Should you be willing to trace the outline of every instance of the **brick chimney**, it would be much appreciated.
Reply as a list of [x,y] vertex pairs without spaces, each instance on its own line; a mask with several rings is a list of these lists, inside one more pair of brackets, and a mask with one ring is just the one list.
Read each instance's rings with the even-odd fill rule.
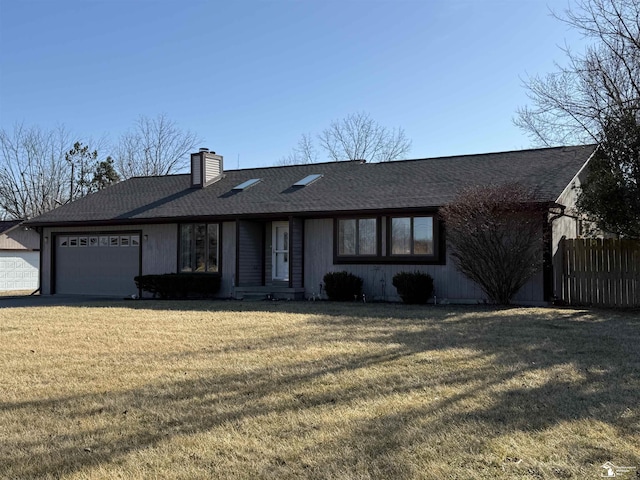
[[191,188],[203,188],[221,179],[223,174],[223,156],[214,154],[216,152],[211,152],[206,148],[201,148],[199,152],[191,154]]

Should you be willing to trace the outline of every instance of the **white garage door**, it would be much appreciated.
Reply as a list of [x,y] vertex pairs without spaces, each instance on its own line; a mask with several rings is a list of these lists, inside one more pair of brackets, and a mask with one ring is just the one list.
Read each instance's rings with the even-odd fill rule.
[[39,252],[33,251],[0,251],[0,291],[23,290],[37,290],[39,282]]
[[64,294],[104,295],[115,296],[128,296],[139,294],[134,281],[134,277],[140,274],[140,232],[119,232],[118,233],[100,234],[93,233],[66,235],[56,235],[55,278],[55,293]]

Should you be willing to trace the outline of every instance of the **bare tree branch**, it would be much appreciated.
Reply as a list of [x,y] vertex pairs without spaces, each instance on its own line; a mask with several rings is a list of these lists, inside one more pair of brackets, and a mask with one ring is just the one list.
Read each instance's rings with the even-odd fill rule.
[[116,169],[122,178],[129,178],[135,176],[157,176],[166,175],[178,172],[186,166],[189,158],[188,154],[195,149],[200,141],[199,137],[193,132],[180,129],[175,123],[167,118],[163,113],[154,118],[140,116],[132,129],[121,137],[114,154]]
[[[379,124],[367,114],[363,112],[349,115],[341,120],[335,120],[317,136],[319,146],[326,154],[329,161],[366,160],[370,162],[380,162],[403,159],[409,152],[411,148],[411,143],[401,128],[390,129]],[[306,134],[301,137],[296,148],[278,163],[285,165],[311,163],[318,161],[318,154],[311,135]]]
[[410,151],[411,141],[407,139],[402,128],[390,129],[379,124],[366,113],[361,112],[349,115],[343,119],[333,121],[330,126],[321,132],[318,137],[320,145],[327,153],[330,159],[334,161],[363,159],[372,162],[380,162],[401,159]]
[[284,165],[305,164],[316,163],[318,160],[318,154],[313,142],[311,134],[303,134],[300,138],[296,147],[294,147],[290,153],[278,162],[279,165]]
[[69,133],[62,126],[49,132],[33,126],[29,128],[22,125],[16,125],[11,133],[0,129],[0,206],[6,217],[17,219],[31,218],[46,212],[67,201],[69,197],[70,179],[70,165],[65,160],[65,154],[72,144]]
[[533,76],[526,79],[523,83],[532,105],[517,109],[514,123],[528,133],[535,144],[550,145],[592,142],[598,139],[605,123],[623,115],[625,111],[640,111],[640,4],[635,0],[578,0],[574,7],[566,10],[562,14],[554,13],[555,18],[575,29],[594,42],[581,54],[575,53],[568,48],[564,49],[568,62],[566,67],[557,66],[557,71],[543,77]]

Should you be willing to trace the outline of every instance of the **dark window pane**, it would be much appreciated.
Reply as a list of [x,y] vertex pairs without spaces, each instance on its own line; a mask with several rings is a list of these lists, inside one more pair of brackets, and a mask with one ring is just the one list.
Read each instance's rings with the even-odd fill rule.
[[218,272],[218,244],[219,226],[216,224],[209,224],[208,227],[208,257],[207,272]]
[[356,255],[356,219],[349,219],[347,220],[339,220],[338,225],[339,223],[338,248],[338,255]]
[[206,252],[205,254],[206,238],[206,224],[196,224],[195,226],[195,272],[204,272],[205,270]]
[[181,230],[180,239],[180,271],[186,272],[188,271],[192,271],[192,245],[193,225],[181,225],[180,230]]
[[433,221],[432,217],[417,217],[413,219],[414,223],[414,254],[421,255],[433,255]]
[[359,219],[359,241],[358,254],[363,255],[376,255],[377,251],[377,246],[376,242],[377,238],[376,231],[376,219]]
[[392,247],[391,252],[395,255],[407,255],[411,253],[411,218],[393,218],[391,227],[392,231],[391,239]]

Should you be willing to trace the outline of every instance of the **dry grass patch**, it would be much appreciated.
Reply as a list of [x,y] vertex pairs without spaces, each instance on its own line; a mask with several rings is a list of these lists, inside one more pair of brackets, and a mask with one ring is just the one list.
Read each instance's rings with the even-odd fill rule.
[[393,479],[428,478],[490,479],[499,478],[597,478],[605,461],[640,467],[640,321],[637,314],[594,311],[535,309],[493,309],[318,303],[148,302],[72,307],[0,309],[0,382],[3,392],[0,404],[0,478],[90,479],[134,478]]
[[34,290],[33,289],[31,290],[0,290],[0,297],[7,296],[28,296],[32,294]]

